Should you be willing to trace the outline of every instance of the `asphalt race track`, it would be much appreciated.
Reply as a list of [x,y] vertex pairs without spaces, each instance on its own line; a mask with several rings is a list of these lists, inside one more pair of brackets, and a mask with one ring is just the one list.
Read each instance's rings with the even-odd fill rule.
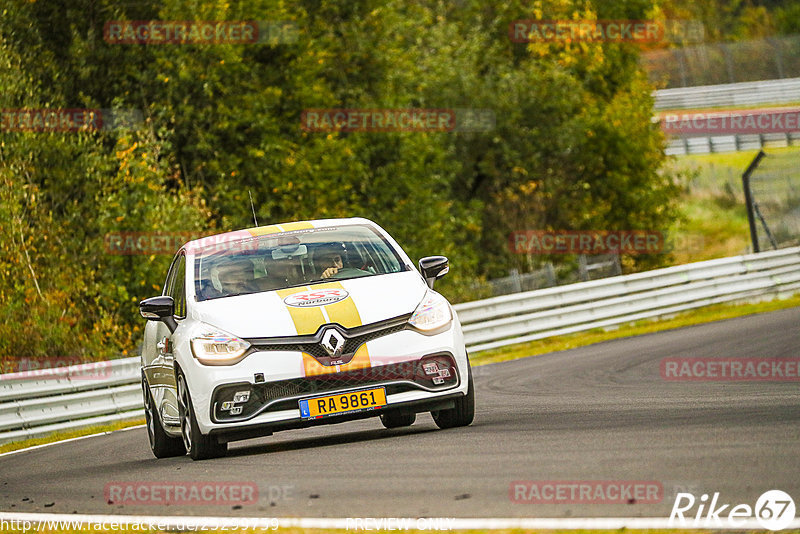
[[[752,357],[787,358],[800,356],[800,308],[780,311],[599,344],[579,349],[475,368],[477,415],[472,427],[439,431],[428,414],[421,414],[412,428],[386,431],[377,419],[280,433],[268,438],[234,443],[226,458],[195,463],[188,457],[156,460],[149,451],[144,427],[0,457],[0,511],[27,512],[274,517],[598,517],[602,516],[667,517],[677,491],[720,493],[720,502],[753,505],[763,491],[780,488],[800,503],[800,382],[708,382],[664,381],[660,374],[660,360],[669,357]],[[663,486],[663,499],[657,504],[536,504],[511,502],[509,487],[518,480],[656,481]],[[103,497],[106,484],[124,482],[173,483],[186,481],[257,483],[259,497],[254,505],[109,505]]]

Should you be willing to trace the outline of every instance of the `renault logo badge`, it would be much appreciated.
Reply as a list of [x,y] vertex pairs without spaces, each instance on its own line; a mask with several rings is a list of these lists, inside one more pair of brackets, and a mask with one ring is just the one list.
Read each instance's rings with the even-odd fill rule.
[[336,329],[330,328],[324,332],[321,342],[321,345],[328,354],[329,356],[334,357],[341,355],[344,350],[345,344],[345,339]]

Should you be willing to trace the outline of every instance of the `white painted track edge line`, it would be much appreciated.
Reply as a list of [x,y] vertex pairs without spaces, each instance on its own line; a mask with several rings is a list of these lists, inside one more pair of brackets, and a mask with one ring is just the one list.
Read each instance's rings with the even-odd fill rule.
[[[722,522],[718,525],[695,525],[689,520],[686,525],[671,525],[668,518],[662,517],[508,518],[448,518],[444,517],[402,518],[338,518],[286,517],[282,518],[244,517],[160,516],[23,513],[0,512],[0,521],[28,521],[32,523],[49,522],[52,526],[60,521],[66,524],[99,524],[154,525],[160,529],[191,526],[209,528],[242,525],[242,528],[261,528],[274,529],[277,521],[278,528],[302,528],[364,530],[356,527],[356,521],[369,519],[373,526],[375,521],[391,520],[401,524],[411,525],[406,530],[429,530],[431,525],[446,525],[448,530],[541,529],[660,529],[741,530],[746,529],[765,530],[754,518],[744,519],[735,526]],[[800,529],[800,518],[795,518],[785,529]]]
[[[84,436],[80,436],[32,446],[0,453],[0,457],[2,457],[24,452],[43,448],[55,445],[82,440],[94,437],[107,435],[116,432],[120,432],[134,429],[145,428],[146,424],[141,424],[110,431],[101,432]],[[4,512],[0,512],[1,515]]]

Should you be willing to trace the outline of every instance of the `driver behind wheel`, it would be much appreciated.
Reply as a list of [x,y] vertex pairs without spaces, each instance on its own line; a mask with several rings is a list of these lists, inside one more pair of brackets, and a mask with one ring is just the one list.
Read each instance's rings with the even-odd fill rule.
[[316,271],[322,279],[335,278],[346,278],[362,276],[370,274],[369,272],[348,266],[348,254],[346,246],[342,243],[332,243],[321,246],[314,251],[314,264]]

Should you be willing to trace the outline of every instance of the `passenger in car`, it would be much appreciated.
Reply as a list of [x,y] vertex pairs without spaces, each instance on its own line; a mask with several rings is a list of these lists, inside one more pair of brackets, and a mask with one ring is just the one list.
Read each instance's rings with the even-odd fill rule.
[[252,261],[246,258],[236,258],[221,264],[217,266],[217,274],[222,288],[222,292],[228,296],[246,293],[256,292],[260,290],[256,285],[254,279],[254,270]]
[[223,296],[222,292],[215,288],[211,279],[205,278],[198,281],[197,292],[197,296],[199,300],[205,300],[217,298]]

